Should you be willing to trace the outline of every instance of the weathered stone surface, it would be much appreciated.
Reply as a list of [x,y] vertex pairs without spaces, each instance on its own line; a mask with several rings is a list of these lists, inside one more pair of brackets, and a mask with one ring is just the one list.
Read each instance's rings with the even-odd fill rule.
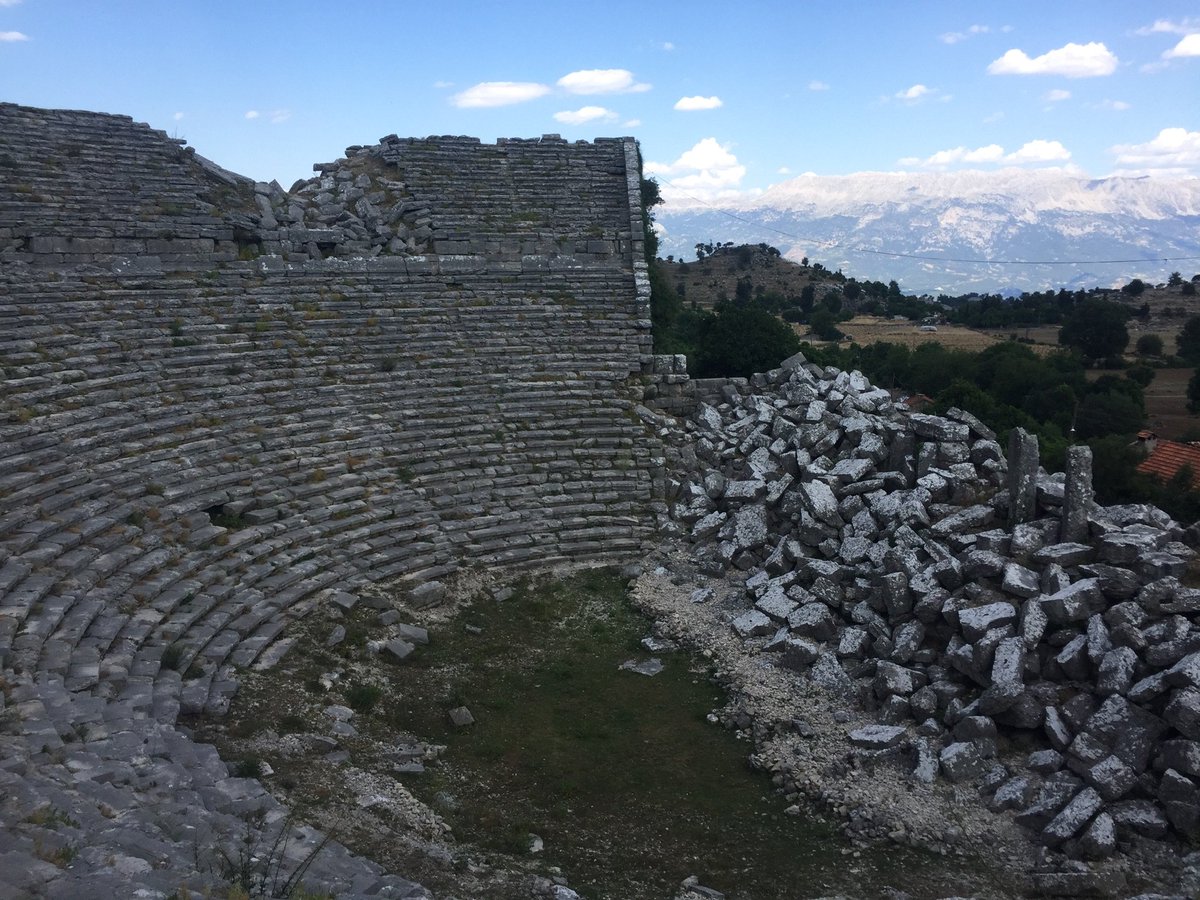
[[879,750],[886,749],[896,746],[904,740],[906,732],[905,727],[875,724],[862,727],[851,731],[848,736],[852,745],[861,748],[871,750]]
[[984,760],[975,744],[966,742],[956,742],[946,746],[940,753],[939,760],[941,771],[954,783],[970,780],[981,774],[984,769]]
[[1029,522],[1034,516],[1037,490],[1037,474],[1039,463],[1037,437],[1020,428],[1014,428],[1010,435],[1008,453],[1009,523],[1013,525]]
[[1078,793],[1046,827],[1042,832],[1042,838],[1045,843],[1055,846],[1077,835],[1100,809],[1103,803],[1100,793],[1090,787],[1086,787]]

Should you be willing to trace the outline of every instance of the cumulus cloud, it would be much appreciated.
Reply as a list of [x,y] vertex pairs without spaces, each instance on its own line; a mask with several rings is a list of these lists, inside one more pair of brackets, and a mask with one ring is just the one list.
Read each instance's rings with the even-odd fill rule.
[[29,37],[24,33],[17,31],[4,31],[0,33],[0,42],[17,42],[28,41]]
[[647,162],[644,167],[647,174],[669,179],[662,187],[663,197],[668,200],[685,194],[693,198],[709,200],[738,193],[738,187],[746,172],[745,166],[740,164],[733,153],[714,138],[709,137],[701,140],[672,163]]
[[902,166],[919,166],[927,168],[944,168],[952,165],[963,164],[996,163],[1004,157],[1004,150],[1000,145],[991,144],[973,149],[969,149],[962,146],[945,150],[939,151],[926,158],[906,157],[899,161]]
[[1193,33],[1185,36],[1173,47],[1163,52],[1162,57],[1165,59],[1169,59],[1200,56],[1200,33]]
[[715,96],[706,97],[700,96],[681,97],[674,105],[674,110],[687,111],[694,111],[715,109],[723,106],[723,102],[719,97]]
[[990,32],[990,27],[985,25],[971,25],[965,31],[959,32],[947,32],[938,37],[944,43],[952,45],[981,34],[985,34]]
[[244,117],[245,119],[250,120],[258,119],[261,115],[259,111],[251,109],[245,112]]
[[1060,142],[1040,139],[1028,142],[1014,152],[1006,153],[1003,147],[995,143],[971,149],[961,146],[939,151],[928,157],[905,157],[898,161],[900,165],[908,167],[916,166],[924,168],[943,169],[959,165],[1003,164],[1016,165],[1051,162],[1065,162],[1072,156]]
[[1004,162],[1017,165],[1030,163],[1063,162],[1070,160],[1072,154],[1058,141],[1049,141],[1040,139],[1027,142],[1015,152],[1008,154],[1003,158]]
[[1102,42],[1092,42],[1085,44],[1070,43],[1032,58],[1020,49],[1011,49],[990,64],[987,70],[990,74],[1005,75],[1059,75],[1071,78],[1106,76],[1114,72],[1118,64],[1118,58]]
[[943,102],[951,100],[952,96],[943,92],[939,89],[918,83],[904,90],[897,92],[891,97],[882,97],[880,102],[887,102],[893,99],[908,105],[915,105],[934,99]]
[[830,85],[824,81],[818,80],[813,80],[808,83],[808,90],[813,91],[826,91],[830,89]]
[[663,42],[661,46],[664,51],[670,52],[675,50],[676,46],[673,42],[667,41],[668,42]]
[[174,121],[180,121],[184,119],[184,112],[174,112],[173,117]]
[[896,98],[904,101],[915,102],[920,100],[931,93],[931,89],[924,85],[919,83],[895,94]]
[[624,69],[591,69],[572,72],[562,77],[556,82],[559,87],[569,93],[585,95],[619,93],[643,92],[651,89],[651,85],[636,82],[632,72]]
[[600,106],[584,106],[577,110],[556,112],[553,117],[558,122],[570,125],[579,125],[595,121],[615,121],[618,117],[617,113]]
[[452,104],[459,108],[488,108],[512,105],[534,100],[550,93],[550,88],[544,84],[528,82],[497,81],[479,83],[451,97]]
[[1109,149],[1114,155],[1119,166],[1146,172],[1168,172],[1178,174],[1194,173],[1200,169],[1200,131],[1189,131],[1181,127],[1163,128],[1156,137],[1145,143],[1116,145]]
[[1043,98],[1046,102],[1053,103],[1064,101],[1071,98],[1071,91],[1062,89],[1054,89],[1047,92]]

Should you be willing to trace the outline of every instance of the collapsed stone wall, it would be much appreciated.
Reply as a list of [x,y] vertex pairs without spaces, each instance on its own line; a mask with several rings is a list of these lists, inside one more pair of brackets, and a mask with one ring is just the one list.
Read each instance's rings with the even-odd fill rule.
[[[648,421],[676,435],[669,495],[675,533],[686,543],[698,582],[690,603],[719,606],[748,654],[826,693],[833,703],[858,706],[857,723],[847,715],[844,738],[855,767],[892,769],[932,792],[938,783],[978,787],[981,805],[1015,820],[1052,853],[1100,859],[1162,840],[1171,849],[1190,846],[1200,831],[1200,590],[1183,583],[1199,536],[1153,506],[1099,506],[1092,497],[1089,449],[1070,448],[1066,474],[1040,470],[1036,438],[1016,429],[1006,454],[990,429],[964,410],[951,409],[944,417],[911,413],[861,375],[808,364],[798,355],[773,372],[729,381],[715,404],[692,397],[694,413],[677,423],[644,409]],[[1101,890],[1116,876],[1070,867],[1034,873],[1038,891]],[[785,751],[775,759],[777,783],[797,793],[804,758]],[[837,798],[832,778],[810,794],[812,798]],[[762,722],[754,733],[765,739],[781,723]],[[873,836],[908,834],[894,823]],[[937,830],[923,837],[932,846],[944,842]],[[869,817],[847,827],[871,827]]]
[[[239,667],[271,665],[288,648],[287,624],[310,609],[374,582],[403,578],[417,600],[437,600],[445,579],[466,566],[512,570],[633,559],[651,539],[660,454],[633,413],[650,340],[636,148],[630,139],[571,144],[552,137],[487,145],[463,138],[386,139],[374,147],[355,147],[290,193],[228,173],[160,133],[122,117],[0,105],[0,658],[5,698],[1,780],[26,784],[0,808],[30,888],[67,882],[33,850],[71,835],[38,826],[37,809],[50,804],[82,822],[96,780],[114,810],[132,809],[129,827],[155,833],[155,852],[131,852],[115,825],[85,867],[112,879],[150,877],[145,868],[187,871],[174,823],[144,807],[157,800],[129,757],[146,757],[156,772],[170,749],[172,777],[195,788],[216,823],[200,840],[241,826],[227,820],[266,799],[203,753],[181,753],[170,736],[179,713],[223,712],[235,692]],[[42,786],[64,780],[88,791],[49,794]],[[118,872],[103,860],[138,857]]]

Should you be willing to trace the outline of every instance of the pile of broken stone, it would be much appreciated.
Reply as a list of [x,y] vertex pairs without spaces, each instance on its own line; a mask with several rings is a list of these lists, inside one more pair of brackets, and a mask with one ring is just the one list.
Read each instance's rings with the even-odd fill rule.
[[[726,385],[720,405],[701,404],[690,422],[684,473],[677,473],[671,512],[701,571],[710,576],[744,576],[743,611],[730,624],[746,644],[829,691],[859,701],[876,722],[848,734],[858,759],[904,766],[921,782],[976,783],[991,809],[1010,813],[1047,845],[1073,856],[1104,857],[1126,839],[1193,839],[1200,827],[1200,592],[1182,585],[1195,535],[1150,505],[1097,506],[1092,498],[1090,449],[1070,447],[1066,474],[1049,475],[1039,467],[1037,439],[1017,428],[1005,455],[993,432],[968,412],[951,408],[943,417],[913,413],[859,373],[815,366],[797,354],[775,371]],[[692,599],[710,601],[712,590],[700,589]]]

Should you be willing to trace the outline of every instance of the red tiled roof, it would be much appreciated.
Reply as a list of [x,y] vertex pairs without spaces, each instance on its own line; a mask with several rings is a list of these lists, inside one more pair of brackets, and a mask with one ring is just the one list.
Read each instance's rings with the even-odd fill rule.
[[1164,440],[1160,440],[1152,453],[1136,467],[1139,472],[1152,475],[1165,482],[1174,477],[1184,465],[1190,466],[1192,473],[1192,488],[1200,491],[1200,444],[1188,444]]

